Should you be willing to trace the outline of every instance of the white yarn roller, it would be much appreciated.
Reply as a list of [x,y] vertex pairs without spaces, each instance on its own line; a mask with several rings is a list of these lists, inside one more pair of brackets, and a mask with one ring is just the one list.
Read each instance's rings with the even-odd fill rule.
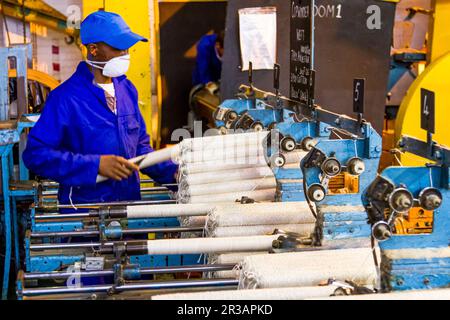
[[277,300],[303,300],[309,298],[327,297],[334,293],[336,288],[332,286],[327,286],[323,287],[314,287],[292,288],[279,288],[269,289],[247,290],[228,290],[193,293],[170,294],[153,296],[151,300],[248,300],[252,301]]
[[236,252],[238,253],[234,253],[218,254],[210,255],[208,261],[209,264],[238,264],[247,257],[250,256],[257,255],[261,255],[261,252]]
[[179,223],[180,221],[181,226],[186,227],[205,227],[207,221],[207,217],[205,216],[193,216],[191,217],[185,217],[179,218]]
[[427,300],[450,300],[450,289],[436,289],[434,290],[410,291],[389,293],[385,294],[358,295],[354,296],[342,296],[334,297],[322,298],[319,300],[416,300],[420,301]]
[[213,272],[209,274],[206,275],[207,278],[211,279],[234,279],[238,280],[239,278],[239,270],[232,270],[230,271],[223,271]]
[[256,167],[268,167],[265,157],[261,156],[262,157],[244,157],[233,159],[227,159],[223,162],[211,161],[192,163],[186,163],[181,166],[180,170],[184,175],[188,175],[201,173],[208,172],[215,172],[229,170],[238,170]]
[[[164,149],[157,151],[155,151],[146,155],[129,160],[130,162],[135,164],[139,166],[139,169],[145,169],[157,164],[170,160],[176,161],[179,155],[180,149],[179,145],[171,148]],[[97,180],[97,184],[108,180],[108,178],[98,175]]]
[[207,184],[199,185],[195,185],[188,187],[187,193],[191,196],[197,196],[215,194],[229,193],[230,191],[237,192],[252,190],[258,190],[271,189],[276,188],[277,184],[275,177],[268,177],[266,178],[254,179],[250,180],[236,181],[224,182]]
[[220,227],[207,230],[207,235],[210,237],[226,238],[227,237],[252,236],[264,235],[271,234],[276,230],[281,230],[286,232],[290,232],[297,233],[302,237],[306,237],[310,236],[313,232],[316,224],[289,224],[287,225],[269,225],[249,226],[245,226],[237,227],[239,226],[227,227]]
[[267,177],[273,177],[274,175],[272,171],[269,167],[260,167],[258,168],[250,168],[243,170],[232,170],[222,171],[212,174],[209,172],[205,173],[201,173],[187,176],[184,180],[188,185],[195,185],[213,183],[236,181],[262,178]]
[[[233,159],[225,159],[223,162],[211,161],[188,163],[183,163],[180,169],[183,174],[187,175],[208,172],[214,172],[228,170],[238,170],[251,168],[256,167],[267,167],[268,165],[265,156],[261,155],[262,156],[250,157],[241,157]],[[296,165],[297,167],[301,160],[306,154],[306,152],[298,151],[288,153],[284,154],[286,161],[286,165]]]
[[291,202],[287,203],[260,203],[236,206],[217,206],[209,213],[208,220],[208,228],[222,227],[241,226],[276,225],[299,224],[310,224],[315,223],[315,219],[310,210],[306,202]]
[[191,163],[211,161],[227,162],[232,161],[245,157],[260,157],[264,156],[264,149],[259,146],[248,146],[244,145],[225,149],[212,149],[206,148],[202,151],[190,152],[184,153],[180,158],[180,163]]
[[270,201],[274,201],[275,197],[276,189],[268,189],[266,190],[249,191],[245,191],[234,193],[228,193],[212,195],[196,196],[190,197],[187,201],[194,204],[197,203],[224,203],[235,202],[242,199],[242,197],[247,197],[259,202]]
[[251,133],[247,133],[228,135],[224,135],[207,137],[191,139],[185,139],[182,143],[184,150],[197,151],[202,150],[206,147],[207,148],[222,148],[225,146],[237,145],[250,144],[257,144],[262,143],[269,133],[270,132],[253,132]]
[[172,205],[171,204],[167,205],[160,205],[138,206],[131,206],[127,207],[127,217],[131,219],[148,218],[166,218],[170,217],[193,216],[206,216],[211,210],[215,208],[215,205],[207,204],[176,204]]
[[185,239],[178,239],[158,240],[148,241],[148,255],[171,255],[194,254],[204,254],[219,253],[234,252],[257,251],[269,251],[272,247],[272,242],[280,236],[277,235],[275,236],[238,237],[228,238],[207,238]]
[[318,285],[332,278],[344,281],[351,280],[359,285],[376,285],[377,273],[373,260],[371,248],[363,248],[361,249],[329,250],[323,251],[317,251],[271,255],[261,255],[248,257],[241,263],[242,267],[240,275],[240,288],[262,288],[314,286]]

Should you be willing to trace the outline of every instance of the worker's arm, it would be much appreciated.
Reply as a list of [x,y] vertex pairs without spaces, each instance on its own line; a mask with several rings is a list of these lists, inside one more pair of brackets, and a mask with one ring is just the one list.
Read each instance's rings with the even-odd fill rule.
[[194,81],[198,84],[207,84],[213,81],[211,74],[210,67],[210,62],[211,58],[207,46],[202,40],[197,47],[196,68],[196,78]]
[[[160,184],[169,184],[175,182],[175,176],[178,170],[178,165],[171,161],[166,161],[161,163],[142,170],[142,172],[150,177]],[[138,115],[140,127],[140,131],[139,144],[137,150],[137,156],[148,154],[154,151],[150,146],[150,137],[147,133],[145,123],[142,116],[140,112],[138,112]]]
[[69,127],[68,121],[71,117],[68,113],[68,108],[59,96],[51,93],[48,98],[44,109],[40,119],[30,133],[28,140],[27,147],[23,155],[24,162],[28,169],[39,176],[56,181],[63,185],[76,187],[91,186],[95,186],[97,176],[99,172],[100,159],[100,155],[82,155],[63,150],[64,133]]
[[[175,182],[175,176],[178,170],[178,165],[171,161],[166,161],[161,163],[142,170],[142,172],[150,177],[160,184],[169,184]],[[154,152],[150,145],[150,137],[147,132],[146,125],[138,106],[136,105],[136,111],[137,119],[139,123],[139,137],[137,149],[136,154],[137,157],[148,154]],[[131,82],[129,82],[130,88],[135,96],[137,102],[138,100],[138,94],[137,90]]]

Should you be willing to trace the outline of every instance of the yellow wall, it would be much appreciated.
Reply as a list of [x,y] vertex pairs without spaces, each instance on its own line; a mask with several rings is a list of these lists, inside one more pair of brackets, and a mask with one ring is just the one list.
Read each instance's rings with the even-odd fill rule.
[[450,52],[450,0],[433,0],[433,6],[434,10],[432,22],[432,30],[430,38],[430,49],[431,53],[429,56],[430,62],[433,62],[449,52]]
[[[148,133],[152,132],[151,121],[152,117],[151,100],[151,62],[150,47],[149,43],[140,42],[130,49],[131,59],[131,66],[127,75],[136,87],[139,93],[140,108],[146,122]],[[150,40],[149,0],[106,0],[106,11],[116,12],[121,15],[133,31],[149,39]],[[83,15],[85,16],[103,7],[103,0],[83,0]]]

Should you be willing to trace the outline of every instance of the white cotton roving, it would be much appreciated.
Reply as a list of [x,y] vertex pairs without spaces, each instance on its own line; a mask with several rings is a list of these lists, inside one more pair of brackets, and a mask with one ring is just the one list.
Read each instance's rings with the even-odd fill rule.
[[359,249],[329,250],[279,254],[271,254],[252,256],[248,257],[241,262],[240,284],[240,288],[265,288],[314,286],[319,285],[330,279],[343,280],[341,281],[350,280],[360,285],[375,285],[377,281],[377,271],[373,261],[372,249],[368,248],[363,248]]
[[272,242],[279,237],[277,236],[256,236],[252,237],[241,237],[219,238],[203,238],[181,239],[175,239],[153,240],[147,242],[148,255],[171,255],[194,254],[211,254],[237,252],[256,251],[268,252],[272,247]]

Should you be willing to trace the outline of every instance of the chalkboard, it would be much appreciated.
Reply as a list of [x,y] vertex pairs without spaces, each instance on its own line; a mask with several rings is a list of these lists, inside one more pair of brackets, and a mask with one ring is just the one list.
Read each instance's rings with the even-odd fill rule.
[[[392,40],[395,12],[395,3],[376,0],[315,0],[315,38],[314,49],[315,91],[315,103],[329,110],[353,116],[353,89],[354,79],[365,79],[365,118],[381,133],[383,126],[390,61],[390,51]],[[221,94],[223,99],[234,98],[240,84],[248,83],[247,74],[238,69],[241,64],[240,53],[237,10],[241,8],[267,6],[277,6],[277,52],[278,62],[281,66],[280,92],[286,96],[290,95],[290,79],[291,9],[292,1],[280,0],[229,0],[228,5],[224,63],[227,67],[223,69]],[[273,90],[273,71],[254,71],[254,85],[264,90]]]
[[312,0],[291,0],[291,11],[290,54],[290,98],[310,106],[311,98],[311,74],[313,58],[312,35]]

